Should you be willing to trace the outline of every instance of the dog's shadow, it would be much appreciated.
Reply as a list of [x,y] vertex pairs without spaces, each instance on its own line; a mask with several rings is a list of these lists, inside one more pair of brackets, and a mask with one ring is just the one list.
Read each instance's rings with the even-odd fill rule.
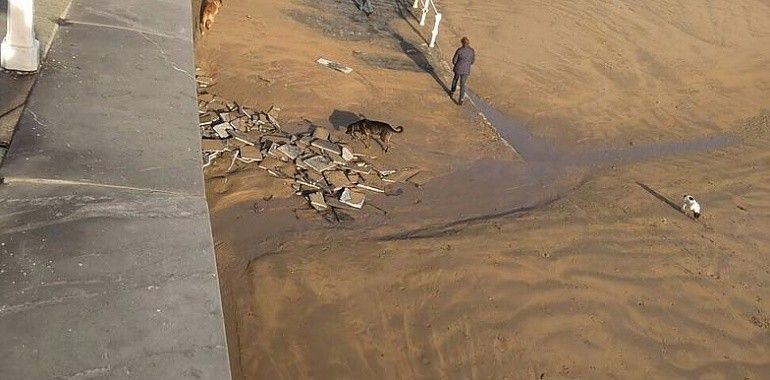
[[348,125],[364,118],[362,114],[349,111],[335,109],[328,118],[330,124],[336,131],[346,128]]
[[636,183],[642,188],[656,198],[665,203],[675,210],[679,213],[684,214],[684,213],[680,206],[656,191],[645,184],[637,181]]

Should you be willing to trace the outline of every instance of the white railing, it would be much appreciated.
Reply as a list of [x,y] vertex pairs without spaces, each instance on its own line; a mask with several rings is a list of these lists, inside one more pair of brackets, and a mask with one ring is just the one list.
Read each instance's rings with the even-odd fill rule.
[[434,16],[434,23],[431,35],[431,39],[429,45],[431,48],[435,46],[436,41],[439,31],[439,26],[442,18],[442,14],[436,8],[434,0],[414,0],[413,8],[417,8],[422,5],[420,20],[419,25],[424,26],[428,14],[432,9]]
[[7,29],[6,34],[0,46],[0,66],[5,69],[19,71],[32,72],[37,71],[39,64],[39,53],[40,49],[38,40],[34,37],[33,18],[34,7],[33,0],[11,0],[7,2]]

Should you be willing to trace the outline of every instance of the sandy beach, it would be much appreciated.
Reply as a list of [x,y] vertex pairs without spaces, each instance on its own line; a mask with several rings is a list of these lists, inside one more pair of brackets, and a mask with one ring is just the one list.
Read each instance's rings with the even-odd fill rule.
[[[388,153],[353,144],[383,167],[420,169],[420,186],[396,184],[402,195],[370,197],[377,207],[349,213],[353,219],[334,224],[318,216],[285,183],[252,166],[239,164],[230,174],[222,163],[205,170],[233,373],[236,379],[556,379],[651,378],[762,379],[770,372],[770,194],[770,19],[770,2],[759,0],[673,2],[658,0],[635,2],[558,1],[481,3],[464,0],[440,0],[437,5],[445,15],[437,49],[428,49],[429,26],[419,27],[408,3],[375,0],[375,13],[369,19],[349,1],[227,0],[212,28],[197,44],[198,66],[217,80],[211,91],[257,109],[279,108],[276,114],[286,131],[299,131],[311,124],[328,127],[336,138],[346,139],[339,123],[358,114],[404,126]],[[478,55],[469,84],[478,99],[456,106],[444,92],[450,78],[446,65],[461,36],[468,36]],[[704,207],[697,222],[679,212],[681,196],[692,193]],[[352,67],[352,74],[342,74],[314,62],[321,56]]]

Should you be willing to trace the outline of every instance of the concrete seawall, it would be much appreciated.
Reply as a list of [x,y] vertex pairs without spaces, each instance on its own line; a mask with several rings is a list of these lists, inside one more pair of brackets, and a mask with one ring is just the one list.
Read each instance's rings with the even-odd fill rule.
[[55,38],[26,106],[0,172],[5,181],[0,187],[0,337],[0,379],[98,378],[179,379],[230,379],[230,374],[216,267],[202,176],[194,72],[190,2],[165,0],[159,1],[74,0]]

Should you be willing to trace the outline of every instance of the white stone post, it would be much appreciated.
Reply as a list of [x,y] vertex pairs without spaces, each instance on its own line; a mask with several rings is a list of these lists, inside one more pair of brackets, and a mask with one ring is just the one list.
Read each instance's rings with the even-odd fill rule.
[[439,26],[442,18],[442,14],[438,12],[435,16],[434,25],[432,32],[432,35],[431,40],[429,45],[432,49],[435,45],[439,31]]
[[7,25],[7,33],[0,46],[0,66],[6,69],[11,70],[33,72],[38,70],[39,66],[39,42],[34,35],[33,16],[34,4],[34,0],[8,0]]
[[431,1],[432,0],[425,0],[424,7],[423,5],[422,13],[419,25],[424,26],[425,24],[426,16],[427,16]]
[[413,4],[413,8],[417,8],[420,1],[421,0],[415,0]]

